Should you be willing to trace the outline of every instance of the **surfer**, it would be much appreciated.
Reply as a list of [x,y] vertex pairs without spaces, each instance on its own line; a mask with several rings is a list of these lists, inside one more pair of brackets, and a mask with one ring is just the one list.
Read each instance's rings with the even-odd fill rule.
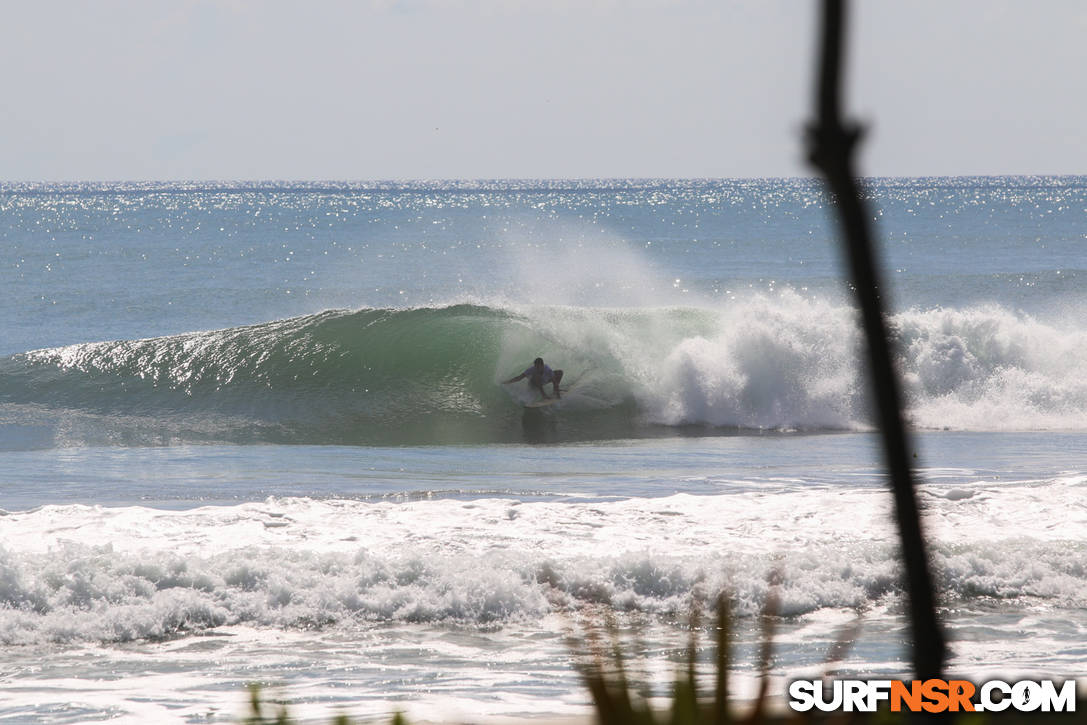
[[563,370],[553,370],[545,364],[541,357],[537,357],[531,366],[519,375],[503,382],[502,384],[510,384],[528,378],[531,387],[538,389],[543,398],[551,398],[544,390],[544,385],[550,382],[553,386],[553,392],[556,398],[561,398],[559,385],[563,376]]

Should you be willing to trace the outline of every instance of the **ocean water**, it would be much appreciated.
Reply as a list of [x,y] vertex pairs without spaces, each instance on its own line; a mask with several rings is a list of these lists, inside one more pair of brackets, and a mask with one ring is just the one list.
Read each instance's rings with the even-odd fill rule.
[[[736,604],[734,680],[740,698],[755,688],[760,611],[772,591],[780,600],[773,655],[774,689],[791,677],[817,675],[842,632],[853,632],[839,671],[886,677],[909,674],[896,537],[859,355],[861,342],[828,199],[815,181],[781,179],[383,183],[0,184],[0,718],[7,722],[229,722],[244,711],[246,682],[261,682],[299,716],[319,721],[342,710],[361,718],[480,719],[587,712],[571,641],[612,615],[638,663],[664,683],[686,647],[688,613],[727,590]],[[921,501],[950,649],[949,671],[962,676],[1082,677],[1087,658],[1087,177],[866,179],[916,454]],[[527,384],[502,385],[538,355],[565,372],[570,389],[558,405],[531,410]]]

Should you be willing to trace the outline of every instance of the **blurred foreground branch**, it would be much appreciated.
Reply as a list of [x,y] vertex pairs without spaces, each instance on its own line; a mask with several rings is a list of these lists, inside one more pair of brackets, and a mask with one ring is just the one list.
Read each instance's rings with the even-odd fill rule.
[[822,173],[837,203],[858,302],[861,310],[886,464],[890,475],[905,567],[913,643],[913,665],[919,679],[940,678],[945,656],[945,643],[935,610],[935,597],[916,498],[902,414],[901,399],[884,320],[883,294],[876,266],[863,204],[855,178],[852,153],[861,134],[860,126],[843,122],[840,116],[840,82],[842,49],[845,21],[845,0],[824,0],[821,57],[818,80],[817,119],[808,129],[809,158]]

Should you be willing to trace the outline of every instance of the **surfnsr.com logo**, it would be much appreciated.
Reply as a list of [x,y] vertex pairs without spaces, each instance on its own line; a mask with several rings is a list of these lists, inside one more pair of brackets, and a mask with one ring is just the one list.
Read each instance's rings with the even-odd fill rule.
[[790,709],[804,713],[813,709],[822,711],[873,712],[883,706],[894,712],[998,712],[1010,709],[1021,712],[1074,712],[1076,708],[1076,681],[1069,680],[1060,685],[1051,680],[1007,682],[993,679],[978,685],[966,680],[944,680],[936,679],[907,681],[891,680],[861,680],[841,679],[825,683],[821,680],[795,680],[788,687]]

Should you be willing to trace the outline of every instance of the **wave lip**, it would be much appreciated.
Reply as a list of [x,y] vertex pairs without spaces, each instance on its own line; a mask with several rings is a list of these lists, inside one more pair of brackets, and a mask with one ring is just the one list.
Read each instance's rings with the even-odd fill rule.
[[148,442],[198,441],[344,443],[423,442],[446,427],[465,425],[467,441],[488,432],[474,430],[503,399],[494,384],[493,362],[499,328],[514,319],[504,311],[463,305],[438,309],[334,311],[251,326],[142,340],[89,343],[23,353],[0,361],[0,402],[54,411],[66,427],[112,429],[116,438]]

